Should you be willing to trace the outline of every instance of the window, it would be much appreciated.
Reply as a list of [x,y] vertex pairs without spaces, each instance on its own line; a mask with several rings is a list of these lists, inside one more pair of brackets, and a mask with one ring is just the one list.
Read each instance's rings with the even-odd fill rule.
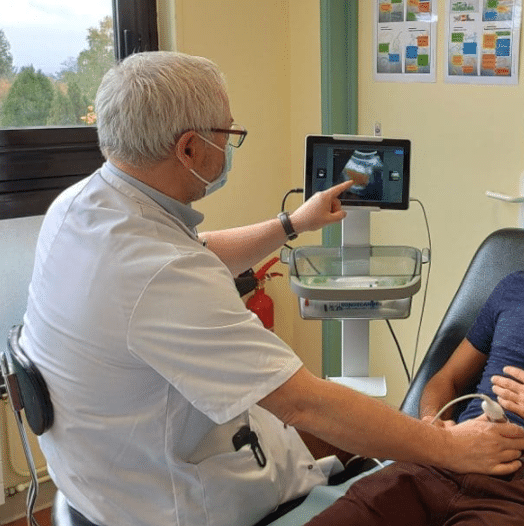
[[[39,4],[24,0],[18,0],[15,15],[3,14],[0,29],[0,219],[43,214],[53,199],[65,188],[93,172],[103,161],[98,145],[93,108],[94,97],[102,76],[113,63],[136,51],[159,49],[156,21],[156,3],[149,0],[95,0],[88,2],[76,2],[72,0],[44,0]],[[36,20],[29,30],[26,20]],[[77,28],[77,20],[84,24]],[[40,12],[31,11],[36,6]],[[25,50],[32,54],[24,55]]]

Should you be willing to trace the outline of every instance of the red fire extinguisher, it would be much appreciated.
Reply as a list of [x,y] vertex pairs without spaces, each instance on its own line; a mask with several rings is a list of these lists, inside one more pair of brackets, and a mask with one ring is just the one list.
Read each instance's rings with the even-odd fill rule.
[[279,261],[279,257],[275,257],[262,266],[255,274],[255,278],[257,279],[257,285],[255,293],[247,300],[246,305],[248,309],[257,314],[266,329],[273,331],[274,329],[274,302],[265,292],[264,287],[266,280],[276,276],[281,276],[284,274],[278,273],[267,274],[268,270],[277,262]]

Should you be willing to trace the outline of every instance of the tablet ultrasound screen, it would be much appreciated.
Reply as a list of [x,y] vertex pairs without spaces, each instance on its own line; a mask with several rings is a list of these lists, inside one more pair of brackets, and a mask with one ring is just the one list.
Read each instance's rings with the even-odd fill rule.
[[409,205],[409,185],[410,141],[402,139],[388,139],[351,136],[317,136],[311,135],[306,138],[305,181],[305,200],[315,193],[326,189],[350,179],[354,181],[354,185],[340,196],[343,206],[362,206],[405,210]]

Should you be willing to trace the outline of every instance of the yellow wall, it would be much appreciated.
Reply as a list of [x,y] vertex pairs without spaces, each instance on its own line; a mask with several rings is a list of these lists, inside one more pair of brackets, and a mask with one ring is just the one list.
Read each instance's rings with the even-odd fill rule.
[[[382,123],[384,135],[410,138],[412,142],[412,196],[422,200],[428,212],[433,242],[433,266],[419,353],[423,355],[477,246],[493,230],[507,226],[517,226],[518,206],[494,201],[484,196],[486,189],[516,196],[519,192],[519,179],[524,167],[524,86],[504,87],[445,84],[443,80],[445,31],[444,2],[439,2],[438,67],[437,83],[431,84],[409,84],[374,82],[373,77],[373,9],[375,2],[359,2],[359,134],[371,134],[376,120]],[[414,203],[408,212],[381,212],[372,217],[373,242],[377,243],[406,244],[421,247],[427,246],[421,212]],[[393,403],[400,403],[406,389],[406,380],[392,340],[382,322],[373,322],[372,357],[374,371],[388,376],[390,394],[388,400]],[[422,294],[415,297],[411,319],[394,323],[407,355],[411,362]]]
[[[320,73],[319,0],[175,0],[176,30],[162,31],[161,46],[192,54],[206,56],[217,63],[226,75],[233,115],[236,121],[248,129],[249,134],[242,148],[235,152],[232,171],[224,190],[193,205],[207,216],[202,229],[225,228],[263,220],[277,215],[284,195],[288,189],[303,185],[303,143],[306,134],[320,132]],[[275,300],[276,332],[294,348],[313,372],[320,374],[321,331],[319,322],[304,322],[297,316],[296,299],[290,292],[287,282],[287,268],[279,264],[278,270],[286,275],[268,284],[268,291]],[[300,244],[319,243],[317,236],[300,236]],[[288,198],[288,210],[302,203],[299,195]]]

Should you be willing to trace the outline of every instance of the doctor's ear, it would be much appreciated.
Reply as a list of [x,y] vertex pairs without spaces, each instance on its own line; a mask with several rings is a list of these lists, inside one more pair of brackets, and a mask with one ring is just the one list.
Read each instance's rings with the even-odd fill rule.
[[195,150],[195,134],[193,131],[189,131],[182,134],[182,135],[177,142],[174,147],[176,156],[186,167],[194,161],[196,151]]

